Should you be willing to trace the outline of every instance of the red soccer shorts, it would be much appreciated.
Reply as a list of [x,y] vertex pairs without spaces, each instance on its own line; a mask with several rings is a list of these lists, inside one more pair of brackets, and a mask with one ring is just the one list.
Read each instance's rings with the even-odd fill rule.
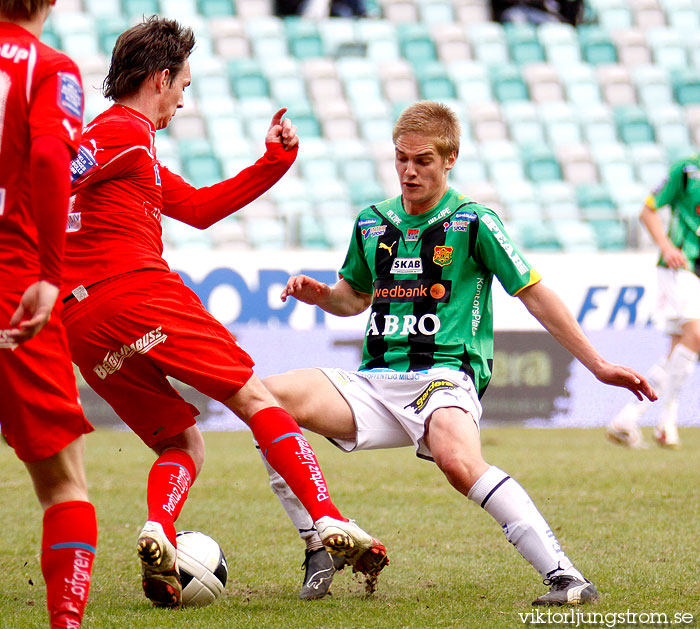
[[[93,430],[92,425],[85,419],[79,399],[65,331],[59,317],[59,308],[55,308],[50,320],[37,336],[12,349],[0,347],[0,421],[2,433],[22,461],[33,462],[47,458],[60,451],[80,436]],[[7,329],[9,321],[21,298],[21,293],[4,289],[0,303],[0,330]]]
[[223,403],[234,394],[252,377],[254,362],[225,327],[206,310],[194,292],[185,286],[177,274],[145,269],[123,275],[88,288],[88,297],[79,302],[74,297],[68,301],[63,315],[73,359],[87,382],[115,411],[126,424],[149,446],[176,435],[194,424],[199,411],[180,396],[167,379],[168,375]]

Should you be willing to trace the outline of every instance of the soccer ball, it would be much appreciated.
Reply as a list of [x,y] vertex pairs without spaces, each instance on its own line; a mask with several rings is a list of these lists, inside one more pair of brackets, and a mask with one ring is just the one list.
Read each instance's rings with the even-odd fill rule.
[[227,563],[223,552],[217,542],[210,537],[200,532],[194,531],[183,531],[177,533],[177,560],[182,586],[182,606],[205,606],[210,604],[222,594],[227,580],[228,572]]

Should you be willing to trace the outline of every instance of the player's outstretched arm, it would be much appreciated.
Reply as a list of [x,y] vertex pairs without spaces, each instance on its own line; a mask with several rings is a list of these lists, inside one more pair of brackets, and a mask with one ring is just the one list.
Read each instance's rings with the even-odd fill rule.
[[627,367],[610,363],[603,358],[592,345],[570,311],[556,293],[547,287],[541,281],[521,291],[518,296],[530,312],[550,333],[557,341],[575,357],[600,381],[607,384],[627,388],[641,400],[644,396],[653,401],[657,399],[655,392],[643,376]]
[[329,313],[338,316],[352,316],[362,312],[371,304],[371,295],[356,291],[343,279],[339,280],[333,287],[305,275],[298,275],[290,277],[280,297],[284,303],[288,297],[293,297],[302,302],[319,307]]
[[54,305],[59,293],[58,287],[46,281],[40,280],[30,285],[25,291],[17,308],[10,321],[11,329],[7,331],[7,337],[18,344],[28,340],[37,335],[49,320]]

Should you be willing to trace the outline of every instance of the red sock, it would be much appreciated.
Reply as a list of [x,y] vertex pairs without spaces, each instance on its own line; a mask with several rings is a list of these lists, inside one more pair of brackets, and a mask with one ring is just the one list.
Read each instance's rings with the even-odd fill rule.
[[324,516],[330,516],[337,519],[345,520],[332,502],[327,487],[326,482],[313,450],[308,442],[303,436],[297,423],[286,411],[278,407],[269,407],[258,412],[250,419],[249,426],[267,461],[284,479],[315,521]]
[[176,449],[167,449],[154,463],[149,473],[147,493],[148,519],[161,524],[168,539],[175,545],[176,533],[174,524],[180,513],[188,494],[189,489],[196,478],[196,467],[191,457],[185,451]]
[[97,537],[97,524],[94,507],[91,503],[83,501],[68,501],[53,505],[45,511],[43,519],[43,529],[41,566],[47,589],[47,604],[52,629],[76,629],[80,627],[89,592],[93,560],[96,551]]

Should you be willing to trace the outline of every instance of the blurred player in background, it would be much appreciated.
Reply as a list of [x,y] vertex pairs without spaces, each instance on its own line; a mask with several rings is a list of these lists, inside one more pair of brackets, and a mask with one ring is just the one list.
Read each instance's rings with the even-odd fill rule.
[[[505,472],[483,461],[479,435],[480,400],[490,380],[493,354],[491,287],[494,274],[509,294],[519,297],[533,316],[601,382],[627,388],[639,398],[656,396],[644,378],[629,368],[609,363],[598,354],[560,298],[542,283],[507,234],[497,214],[449,187],[447,177],[459,154],[460,125],[454,113],[442,104],[424,101],[406,108],[394,126],[395,163],[402,194],[360,212],[339,280],[332,288],[304,275],[291,276],[281,296],[284,302],[290,296],[338,316],[352,316],[370,308],[360,371],[349,372],[338,369],[304,369],[266,378],[264,383],[302,426],[327,437],[345,451],[414,445],[417,456],[434,461],[456,489],[487,511],[501,526],[507,538],[552,588],[534,601],[534,605],[576,604],[598,600],[597,590],[572,564],[525,490]],[[290,502],[288,513],[297,527],[298,505]],[[272,479],[273,490],[280,485],[280,479]]]
[[188,59],[195,42],[193,32],[174,21],[154,16],[121,34],[114,47],[104,94],[116,103],[86,127],[79,154],[73,162],[75,202],[68,220],[65,275],[61,294],[65,307],[64,315],[72,356],[87,382],[158,456],[149,473],[147,493],[148,519],[139,536],[137,549],[142,565],[144,594],[158,606],[177,607],[181,601],[181,587],[176,562],[175,522],[204,460],[204,441],[194,419],[199,410],[182,399],[166,378],[173,377],[225,404],[250,427],[268,462],[284,477],[313,516],[324,542],[363,572],[378,572],[387,563],[385,548],[351,521],[345,520],[333,504],[314,453],[293,418],[280,407],[253,371],[253,360],[239,346],[231,333],[205,309],[200,301],[163,259],[161,214],[203,229],[236,211],[269,189],[288,170],[297,155],[297,131],[282,109],[275,114],[265,138],[266,154],[235,177],[197,190],[157,161],[154,142],[156,129],[164,129],[184,102],[183,94],[191,79]]
[[[659,445],[670,448],[680,448],[678,428],[678,409],[680,392],[696,367],[700,345],[700,154],[673,163],[668,176],[647,199],[640,215],[640,220],[660,249],[660,255],[657,268],[658,302],[654,317],[671,340],[669,353],[652,366],[647,375],[650,382],[664,402],[662,414],[653,432],[653,438]],[[612,442],[634,448],[647,447],[637,423],[650,406],[647,401],[628,403],[608,425],[606,434]],[[670,207],[670,220],[667,232],[657,210],[665,206]]]
[[89,500],[83,464],[84,434],[94,430],[85,418],[80,405],[66,337],[55,304],[59,293],[70,188],[70,161],[78,149],[82,127],[83,97],[79,71],[73,60],[38,41],[54,0],[0,0],[0,420],[3,435],[27,468],[43,512],[41,568],[47,586],[47,603],[51,628],[79,628],[88,596],[97,537],[95,510]]

